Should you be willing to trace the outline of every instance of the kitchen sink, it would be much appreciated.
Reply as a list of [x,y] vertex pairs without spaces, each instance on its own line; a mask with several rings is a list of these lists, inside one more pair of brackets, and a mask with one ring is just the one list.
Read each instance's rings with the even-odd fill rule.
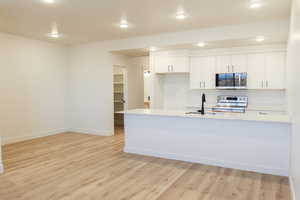
[[[192,114],[201,115],[201,112],[187,112],[184,114]],[[212,112],[205,112],[205,115],[215,115],[218,113]]]

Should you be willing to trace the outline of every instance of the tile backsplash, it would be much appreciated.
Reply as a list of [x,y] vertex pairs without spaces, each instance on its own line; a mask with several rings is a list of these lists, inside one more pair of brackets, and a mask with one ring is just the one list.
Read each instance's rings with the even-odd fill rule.
[[203,92],[206,94],[207,105],[215,105],[217,100],[217,95],[245,95],[249,97],[249,107],[267,107],[271,109],[273,108],[277,110],[285,111],[287,108],[287,103],[286,92],[282,90],[190,90],[189,85],[189,76],[185,74],[181,74],[177,75],[174,74],[163,77],[163,101],[164,109],[185,109],[191,106],[199,106],[201,103],[201,96]]

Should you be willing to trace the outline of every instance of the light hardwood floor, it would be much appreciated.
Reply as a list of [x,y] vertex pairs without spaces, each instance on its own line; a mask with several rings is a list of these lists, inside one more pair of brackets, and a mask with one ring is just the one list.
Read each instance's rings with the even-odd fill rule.
[[13,200],[17,199],[36,200],[54,200],[58,199],[65,200],[197,200],[290,200],[289,186],[287,178],[242,171],[209,166],[178,161],[122,153],[124,135],[120,133],[113,137],[105,137],[73,133],[60,134],[13,144],[4,146],[3,153],[6,172],[0,176],[0,200]]

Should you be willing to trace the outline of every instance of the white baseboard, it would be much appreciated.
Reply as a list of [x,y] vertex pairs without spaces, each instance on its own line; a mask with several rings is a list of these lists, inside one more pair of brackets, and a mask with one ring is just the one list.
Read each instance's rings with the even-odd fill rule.
[[29,135],[16,136],[12,137],[8,137],[2,136],[2,138],[3,144],[1,145],[9,144],[18,142],[32,139],[36,138],[43,137],[56,134],[68,132],[73,132],[89,134],[101,136],[111,136],[114,134],[110,131],[105,131],[89,129],[75,128],[65,129],[67,128],[62,128],[58,129],[46,131],[45,131],[37,133],[33,133]]
[[208,158],[198,157],[194,157],[186,155],[180,155],[172,153],[158,152],[146,149],[132,148],[127,148],[125,145],[124,152],[129,153],[144,155],[163,158],[177,160],[208,165],[216,166],[220,167],[236,169],[240,170],[249,171],[268,174],[283,176],[288,176],[288,172],[282,169],[266,167],[267,166],[253,165],[252,165],[248,163],[240,163],[232,162],[224,160],[217,160]]
[[4,166],[2,161],[0,159],[0,173],[3,173],[4,171]]
[[63,133],[67,131],[69,131],[68,130],[64,128],[59,128],[61,129],[58,129],[46,131],[41,132],[37,133],[33,133],[29,135],[17,136],[12,137],[8,137],[2,136],[3,145],[4,144],[8,144],[23,141],[32,139],[36,138],[43,137],[56,134]]
[[294,183],[292,176],[289,176],[289,181],[291,193],[292,200],[296,200],[296,196],[295,192]]
[[101,136],[113,136],[113,133],[111,131],[107,131],[97,130],[92,129],[76,128],[72,128],[67,131],[72,132],[81,133],[94,135]]

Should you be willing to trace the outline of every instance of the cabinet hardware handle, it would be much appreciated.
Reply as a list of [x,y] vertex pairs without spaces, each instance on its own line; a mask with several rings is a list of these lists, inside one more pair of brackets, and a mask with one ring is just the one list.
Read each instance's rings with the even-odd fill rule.
[[227,67],[228,68],[228,72],[230,72],[229,68],[229,64]]
[[168,65],[168,72],[170,72],[170,65]]
[[234,66],[232,64],[232,72],[234,72]]
[[266,81],[266,88],[268,88],[269,84],[268,85],[268,81]]
[[264,84],[263,83],[263,79],[261,82],[261,87],[262,89]]
[[204,88],[206,88],[206,85],[204,80],[203,85],[204,83]]
[[200,88],[202,88],[202,82],[200,80]]

